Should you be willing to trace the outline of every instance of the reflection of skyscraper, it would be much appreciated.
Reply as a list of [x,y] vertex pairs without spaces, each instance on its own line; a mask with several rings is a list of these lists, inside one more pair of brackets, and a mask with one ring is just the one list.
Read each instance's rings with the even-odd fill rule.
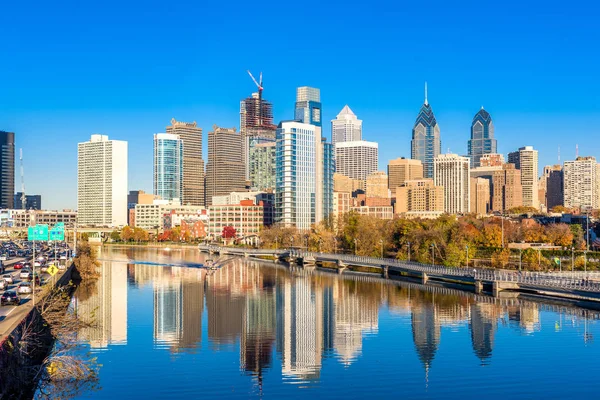
[[182,334],[183,307],[182,306],[182,291],[181,282],[170,282],[156,282],[154,288],[154,337],[157,342],[161,342],[169,345],[177,343]]
[[471,305],[471,321],[470,326],[472,343],[473,349],[477,357],[481,360],[482,364],[487,364],[487,360],[491,358],[493,347],[494,337],[497,327],[497,318],[495,314],[494,304],[491,304],[480,303]]
[[421,305],[414,304],[412,308],[412,313],[411,317],[413,338],[418,356],[425,368],[427,374],[435,356],[440,340],[440,326],[437,321],[436,309],[434,304],[430,303],[425,303]]
[[312,285],[309,279],[301,277],[297,277],[281,282],[277,288],[277,349],[281,353],[282,363],[282,373],[284,377],[302,381],[317,379],[320,375],[323,340],[323,293],[321,287]]
[[100,276],[92,293],[83,293],[86,288],[80,287],[76,296],[77,301],[76,306],[78,317],[84,322],[90,323],[91,327],[82,328],[80,339],[88,342],[92,348],[105,348],[110,344],[125,344],[127,340],[127,264],[118,262],[103,262]]
[[201,341],[202,333],[202,315],[204,307],[204,285],[203,280],[204,270],[189,270],[186,272],[198,272],[182,283],[183,301],[183,330],[179,346],[180,349],[192,349],[198,347]]

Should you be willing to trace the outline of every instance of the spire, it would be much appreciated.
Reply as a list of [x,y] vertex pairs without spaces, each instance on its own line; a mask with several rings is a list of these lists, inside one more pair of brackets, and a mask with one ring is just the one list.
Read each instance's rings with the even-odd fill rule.
[[428,97],[427,82],[425,82],[425,99],[424,104],[427,105],[428,105]]

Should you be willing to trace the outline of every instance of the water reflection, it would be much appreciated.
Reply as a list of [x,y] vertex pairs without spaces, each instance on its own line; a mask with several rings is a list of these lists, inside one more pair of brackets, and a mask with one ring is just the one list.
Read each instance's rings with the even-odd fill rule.
[[[436,356],[444,345],[442,335],[469,335],[474,355],[479,365],[493,364],[495,342],[500,329],[513,329],[524,335],[536,335],[542,328],[541,320],[544,311],[550,311],[559,316],[554,329],[559,332],[564,322],[581,330],[581,339],[589,343],[592,338],[590,326],[598,317],[598,313],[567,306],[558,306],[516,299],[501,299],[472,295],[446,288],[388,281],[362,276],[344,276],[301,270],[290,271],[284,267],[243,259],[235,259],[219,270],[209,272],[199,268],[162,267],[155,264],[201,263],[203,256],[194,251],[183,253],[145,252],[142,259],[137,251],[129,250],[108,254],[113,261],[103,261],[102,275],[92,296],[81,296],[76,303],[78,314],[83,318],[96,317],[97,327],[81,332],[80,338],[95,348],[105,348],[111,344],[127,344],[128,290],[151,288],[153,297],[153,338],[156,349],[168,348],[170,352],[200,352],[203,333],[207,336],[209,351],[226,351],[239,348],[239,369],[251,377],[262,391],[265,376],[271,368],[280,369],[284,382],[305,386],[319,383],[326,358],[332,358],[347,370],[363,356],[363,344],[380,333],[380,310],[385,308],[388,318],[406,320],[410,325],[415,354],[428,380],[436,364]],[[144,263],[130,263],[136,258]],[[203,315],[208,326],[203,327]]]

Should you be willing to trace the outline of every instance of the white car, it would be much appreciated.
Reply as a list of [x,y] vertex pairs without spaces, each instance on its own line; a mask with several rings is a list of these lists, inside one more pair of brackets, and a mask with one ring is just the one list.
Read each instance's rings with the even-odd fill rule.
[[0,279],[0,290],[6,290],[8,286],[8,284],[4,279]]
[[2,279],[8,283],[9,284],[13,284],[14,282],[13,278],[11,274],[4,274],[1,279]]
[[0,254],[0,261],[7,261],[8,258],[6,254],[2,254],[1,256]]
[[39,261],[35,261],[34,263],[34,267],[39,267],[43,264]]
[[22,279],[28,279],[31,273],[29,270],[21,270],[20,275],[19,273],[19,278]]
[[44,261],[45,259],[45,257],[44,256],[40,256],[36,259],[39,261]]
[[27,282],[22,282],[18,285],[18,289],[17,290],[19,294],[28,294],[33,292],[32,288],[31,283]]

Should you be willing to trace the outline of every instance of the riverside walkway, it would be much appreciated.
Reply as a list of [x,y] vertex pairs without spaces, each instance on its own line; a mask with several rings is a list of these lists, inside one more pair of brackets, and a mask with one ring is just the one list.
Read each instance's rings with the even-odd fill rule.
[[454,267],[449,267],[411,262],[387,258],[381,258],[341,254],[310,252],[297,249],[251,249],[206,245],[200,245],[198,249],[202,252],[262,258],[269,257],[286,260],[291,264],[298,264],[305,267],[317,266],[326,263],[333,264],[339,273],[343,273],[347,269],[358,267],[368,268],[376,271],[386,278],[390,276],[416,278],[425,284],[430,280],[450,283],[474,286],[476,294],[488,291],[496,295],[503,291],[517,291],[556,297],[564,297],[580,300],[600,302],[600,275],[593,273],[568,273],[533,272],[493,269]]

